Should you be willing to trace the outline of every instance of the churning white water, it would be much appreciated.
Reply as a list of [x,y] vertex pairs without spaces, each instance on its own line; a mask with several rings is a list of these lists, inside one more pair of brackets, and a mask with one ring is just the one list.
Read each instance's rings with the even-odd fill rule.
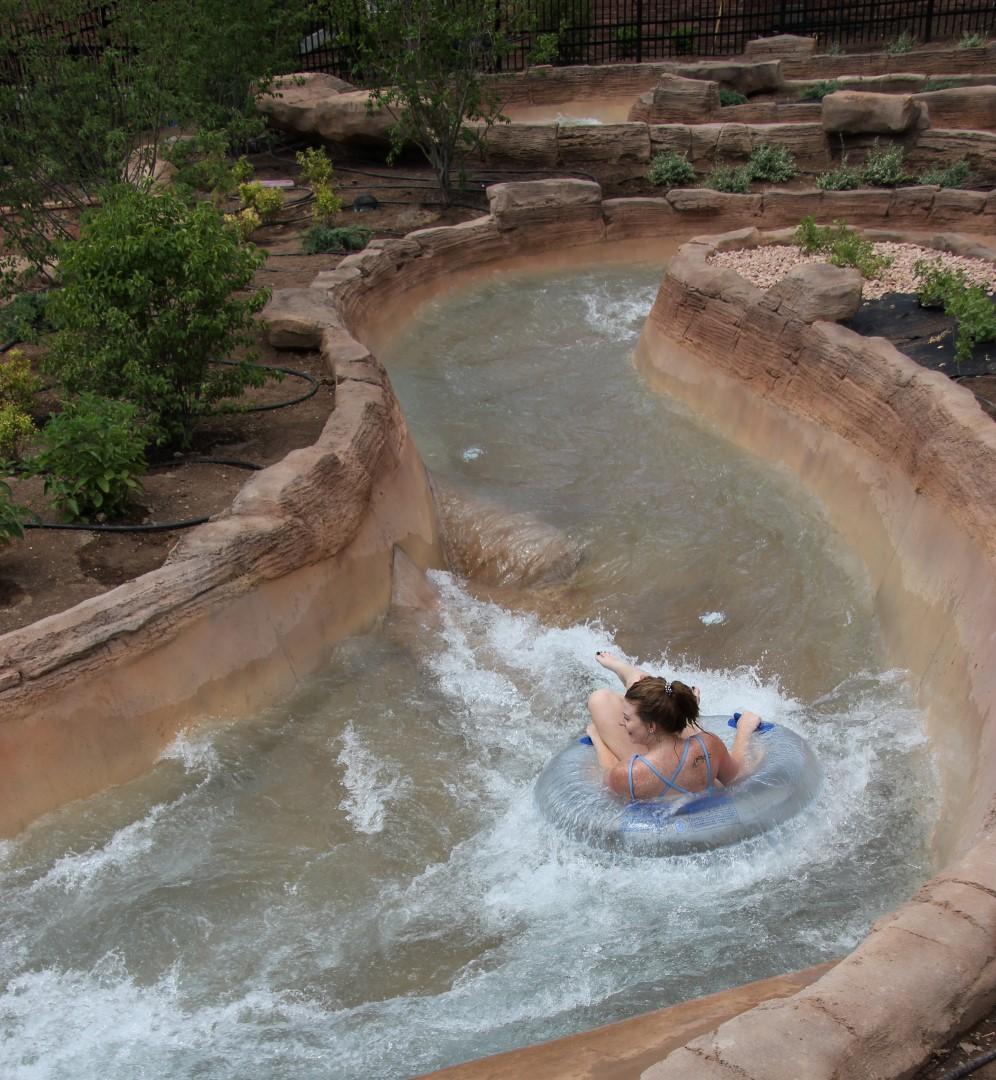
[[[178,738],[147,777],[55,812],[0,850],[0,1075],[11,1080],[83,1080],[397,1077],[563,1033],[839,955],[930,871],[927,841],[935,811],[930,756],[900,673],[885,670],[863,582],[813,507],[789,480],[744,460],[672,405],[645,392],[626,358],[656,289],[654,271],[603,271],[499,281],[425,309],[388,362],[423,454],[434,471],[467,488],[558,525],[585,543],[585,560],[575,582],[522,596],[482,596],[448,574],[433,575],[443,598],[437,621],[390,616],[377,631],[340,645],[329,667],[282,706],[243,724],[196,729]],[[641,859],[588,850],[558,836],[533,810],[531,787],[544,761],[583,726],[585,694],[611,680],[593,659],[606,646],[700,686],[707,713],[749,706],[804,733],[823,762],[827,781],[814,805],[777,832],[725,850],[675,858]]]

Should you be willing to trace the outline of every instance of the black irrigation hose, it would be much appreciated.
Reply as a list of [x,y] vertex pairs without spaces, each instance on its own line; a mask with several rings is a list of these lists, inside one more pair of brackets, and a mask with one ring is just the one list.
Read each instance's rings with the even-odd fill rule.
[[[237,415],[255,412],[271,411],[292,406],[307,400],[316,394],[321,384],[319,380],[308,373],[280,366],[270,365],[252,365],[264,370],[277,372],[306,380],[310,385],[309,389],[304,393],[287,401],[275,403],[213,410],[199,414],[202,416]],[[220,360],[215,360],[211,363],[235,367],[240,365],[240,361]]]
[[957,1067],[942,1074],[935,1080],[959,1080],[970,1075],[987,1064],[996,1060],[996,1046]]

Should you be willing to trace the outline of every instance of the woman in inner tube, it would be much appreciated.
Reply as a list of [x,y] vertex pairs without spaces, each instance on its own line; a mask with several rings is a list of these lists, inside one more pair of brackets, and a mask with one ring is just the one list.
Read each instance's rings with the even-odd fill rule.
[[750,738],[762,720],[756,713],[742,712],[732,748],[728,751],[722,740],[698,727],[699,689],[650,675],[608,653],[598,652],[595,659],[620,678],[626,689],[622,695],[605,688],[594,691],[587,700],[592,722],[586,727],[603,770],[605,783],[615,794],[635,800],[651,800],[666,796],[684,796],[711,792],[717,784],[728,785],[744,770]]

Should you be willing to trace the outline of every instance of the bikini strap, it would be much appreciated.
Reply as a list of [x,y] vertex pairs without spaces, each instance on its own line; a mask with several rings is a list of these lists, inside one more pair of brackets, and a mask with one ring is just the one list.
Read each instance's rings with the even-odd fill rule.
[[693,736],[699,743],[704,755],[707,768],[707,790],[711,792],[713,785],[713,775],[710,756],[704,740],[699,733]]

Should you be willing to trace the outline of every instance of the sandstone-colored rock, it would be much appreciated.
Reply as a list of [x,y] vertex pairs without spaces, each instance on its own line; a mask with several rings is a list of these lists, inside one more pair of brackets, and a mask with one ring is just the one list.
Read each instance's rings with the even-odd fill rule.
[[822,123],[824,130],[830,133],[859,134],[902,134],[913,126],[920,113],[912,95],[900,95],[878,94],[853,91],[839,91],[825,96],[822,101]]
[[892,200],[892,193],[889,189],[868,188],[851,191],[823,191],[821,201],[823,218],[828,221],[842,219],[852,224],[865,221],[879,221],[888,215]]
[[687,155],[691,154],[691,141],[693,128],[684,124],[672,124],[668,125],[650,125],[649,130],[651,142],[651,155],[664,152],[674,152]]
[[279,129],[310,136],[316,130],[317,116],[330,100],[344,92],[355,92],[355,87],[329,74],[314,72],[305,72],[278,77],[274,82],[272,90],[258,99],[257,107]]
[[720,113],[720,118],[725,121],[754,125],[763,124],[820,123],[821,107],[820,102],[796,102],[750,101],[744,104],[723,107]]
[[668,191],[667,198],[677,213],[704,216],[725,215],[731,222],[739,218],[744,220],[757,216],[761,208],[761,195],[742,195],[719,192],[711,189],[697,188],[681,189],[675,188]]
[[720,127],[715,139],[713,154],[716,161],[726,161],[749,157],[753,144],[753,135],[751,129],[747,125],[740,123],[723,123]]
[[982,192],[952,189],[941,189],[935,193],[928,219],[932,225],[955,225],[964,226],[967,220],[976,215],[980,215],[986,203],[986,193]]
[[931,127],[949,129],[965,129],[985,131],[996,131],[996,86],[979,86],[959,87],[915,94],[915,100],[925,106]]
[[786,123],[755,125],[749,127],[752,144],[752,148],[763,145],[784,146],[792,152],[801,171],[822,171],[828,166],[830,158],[829,146],[820,123]]
[[782,225],[794,227],[804,216],[813,215],[820,221],[825,217],[822,207],[823,192],[818,189],[803,191],[787,191],[772,187],[762,192],[762,210],[765,226],[769,228]]
[[270,344],[277,348],[313,349],[320,346],[323,329],[342,326],[335,310],[321,290],[309,288],[274,289],[260,317],[266,324],[266,337]]
[[649,161],[651,144],[648,125],[640,123],[589,125],[560,125],[556,126],[557,154],[560,164],[565,166],[606,164],[645,163]]
[[553,179],[491,185],[487,190],[491,215],[500,231],[552,222],[601,220],[601,188],[597,183],[579,180],[560,180]]
[[683,123],[694,124],[708,121],[720,109],[719,88],[717,82],[668,74],[663,76],[650,94],[646,116],[641,119],[648,123]]
[[962,159],[966,160],[970,167],[973,185],[977,187],[990,187],[996,185],[996,133],[983,131],[955,130],[931,128],[918,133],[915,144],[906,155],[912,171],[933,166],[946,166]]
[[883,75],[846,75],[836,79],[840,90],[880,93],[896,93],[915,94],[921,91],[926,80],[924,75],[911,72],[891,72]]
[[516,165],[524,165],[537,168],[555,168],[558,160],[557,129],[555,124],[511,124],[495,124],[487,133],[484,145],[486,160],[490,162],[506,162]]
[[769,37],[753,39],[747,42],[744,49],[744,56],[751,60],[779,59],[815,55],[818,42],[815,37],[786,34],[781,34]]
[[329,100],[315,114],[315,131],[325,141],[331,144],[349,147],[370,148],[386,147],[391,145],[391,129],[395,123],[394,118],[386,108],[380,107],[371,108],[369,94],[365,91],[342,92]]
[[662,228],[666,228],[669,221],[674,222],[675,211],[666,198],[635,197],[604,200],[602,204],[603,213],[606,223],[606,239],[610,241],[659,236]]
[[780,63],[777,59],[752,62],[718,60],[718,61],[678,62],[670,65],[675,74],[689,79],[710,80],[749,96],[755,93],[779,91],[783,86],[783,77]]
[[923,185],[912,187],[894,189],[889,212],[889,219],[903,219],[924,220],[929,214],[936,194],[939,189],[935,186]]
[[779,312],[807,323],[823,320],[834,322],[852,317],[861,306],[863,277],[856,269],[836,267],[826,263],[810,263],[794,267],[777,283],[766,291],[766,301],[774,305]]

